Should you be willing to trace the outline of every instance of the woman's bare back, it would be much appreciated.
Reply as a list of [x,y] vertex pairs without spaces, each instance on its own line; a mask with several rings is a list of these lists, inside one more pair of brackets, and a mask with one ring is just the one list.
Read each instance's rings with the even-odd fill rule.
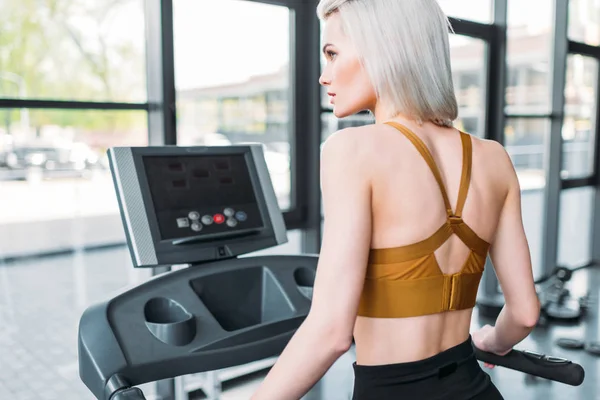
[[[402,133],[390,126],[378,124],[369,127],[367,132],[371,159],[368,166],[372,173],[372,231],[371,248],[390,248],[413,244],[429,237],[447,220],[446,211],[441,191],[429,166],[414,146]],[[354,329],[358,365],[372,365],[408,362],[427,358],[467,340],[470,331],[472,309],[407,318],[374,318],[358,317]],[[485,242],[492,243],[508,191],[511,164],[503,148],[498,143],[472,137],[472,167],[470,185],[462,214],[464,222]],[[401,120],[397,121],[410,129],[423,141],[430,151],[441,174],[451,206],[455,209],[460,185],[463,159],[460,135],[456,129],[443,128],[430,124],[419,126]],[[444,274],[458,273],[471,250],[454,234],[435,253],[436,261]]]

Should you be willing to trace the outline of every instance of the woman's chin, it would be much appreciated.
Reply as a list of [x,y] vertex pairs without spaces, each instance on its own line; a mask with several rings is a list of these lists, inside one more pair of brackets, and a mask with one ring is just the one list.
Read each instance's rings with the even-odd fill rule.
[[343,107],[334,104],[333,107],[333,114],[338,118],[343,118],[354,115],[360,112],[366,108],[362,107],[353,106],[349,107]]
[[347,110],[340,107],[338,107],[334,106],[333,110],[333,114],[338,118],[344,118],[352,114]]

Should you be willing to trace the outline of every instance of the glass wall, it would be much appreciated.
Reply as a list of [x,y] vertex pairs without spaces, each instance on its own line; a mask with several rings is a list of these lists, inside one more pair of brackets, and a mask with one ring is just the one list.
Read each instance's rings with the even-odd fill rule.
[[[291,130],[290,49],[290,10],[285,7],[238,0],[203,1],[189,0],[174,0],[174,36],[178,145],[226,145],[238,143],[257,142],[264,144],[266,160],[281,208],[286,211],[291,205],[290,141],[292,136]],[[225,27],[235,27],[235,31],[245,34],[220,34]],[[197,40],[215,36],[219,34],[219,40]],[[257,21],[270,21],[265,24],[257,24]]]
[[600,2],[593,0],[569,0],[569,6],[568,37],[572,40],[596,46],[600,46]]
[[546,185],[547,152],[550,129],[550,121],[546,119],[507,118],[505,122],[504,139],[505,147],[514,165],[521,188],[522,216],[526,234],[529,244],[535,277],[542,273],[541,265],[543,245],[543,237],[542,233],[544,218],[544,189]]
[[568,37],[573,42],[569,43],[569,53],[566,57],[566,64],[563,113],[561,136],[562,153],[560,175],[564,188],[560,193],[557,263],[564,266],[576,267],[587,263],[595,257],[592,253],[594,232],[594,218],[597,188],[593,186],[598,177],[596,154],[598,129],[598,98],[600,51],[600,2],[593,0],[569,0]]
[[[125,241],[117,203],[106,155],[107,147],[128,145],[142,146],[147,144],[148,131],[146,111],[109,111],[32,109],[28,111],[31,129],[28,134],[17,134],[5,135],[6,145],[0,170],[0,191],[2,195],[0,211],[0,241],[2,245],[2,256],[8,258],[47,252],[63,251],[75,246],[87,246],[118,243]],[[84,229],[83,236],[73,237],[75,224],[94,225],[97,229]],[[10,115],[13,120],[17,121],[22,111],[4,108],[0,113]]]
[[583,187],[562,191],[560,201],[558,264],[563,266],[574,267],[587,263],[591,258],[591,242],[592,226],[594,207],[595,189],[592,187]]
[[[1,357],[0,398],[20,400],[33,399],[84,399],[92,397],[79,378],[77,358],[77,331],[80,317],[87,306],[106,297],[110,293],[147,278],[150,271],[133,271],[128,251],[123,245],[125,238],[105,151],[112,146],[143,146],[148,144],[145,9],[143,0],[110,2],[83,0],[2,0],[0,4],[0,99],[6,108],[0,108],[0,322],[0,351]],[[119,245],[88,253],[85,248]]]
[[[114,102],[144,102],[147,98],[146,92],[144,6],[143,0],[126,0],[115,2],[80,0],[59,1],[55,0],[32,1],[28,0],[3,0],[0,5],[0,97],[30,99],[87,100]],[[6,120],[0,123],[6,129],[10,121]]]
[[[553,18],[554,2],[543,0],[534,0],[526,2],[508,0],[507,19],[506,74],[504,145],[514,164],[522,190],[522,212],[525,229],[530,248],[535,277],[542,273],[543,236],[546,177],[548,166],[547,162],[550,128],[550,112],[552,88],[552,79],[551,75],[552,59]],[[530,118],[539,114],[540,118]]]
[[542,114],[550,112],[551,86],[552,45],[553,29],[553,14],[554,2],[546,0],[531,0],[524,2],[516,0],[508,0],[507,31],[507,52],[506,111],[507,115],[520,114]]
[[567,57],[567,67],[566,76],[564,116],[562,135],[563,145],[561,178],[566,179],[580,178],[591,176],[594,171],[594,152],[596,136],[598,64],[597,59],[574,54]]
[[[75,221],[101,224],[104,229],[87,229],[84,237],[76,239],[81,246],[122,242],[124,238],[106,158],[107,147],[118,145],[146,145],[148,134],[146,111],[77,110],[71,102],[68,109],[44,109],[10,108],[0,109],[0,239],[3,243],[3,258],[67,250],[75,245],[70,235]],[[25,1],[5,0],[0,5],[0,97],[8,99],[119,102],[146,102],[145,24],[143,0],[98,3],[85,0],[53,1]]]
[[487,43],[483,40],[462,35],[450,35],[450,46],[453,81],[459,109],[459,115],[455,123],[456,128],[480,137],[485,137],[486,89],[486,67]]

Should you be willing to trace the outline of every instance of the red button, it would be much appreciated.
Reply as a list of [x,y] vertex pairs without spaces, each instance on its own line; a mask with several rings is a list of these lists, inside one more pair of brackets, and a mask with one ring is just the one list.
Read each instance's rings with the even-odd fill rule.
[[213,217],[214,222],[217,224],[222,224],[225,220],[225,219],[224,215],[220,214],[215,214]]

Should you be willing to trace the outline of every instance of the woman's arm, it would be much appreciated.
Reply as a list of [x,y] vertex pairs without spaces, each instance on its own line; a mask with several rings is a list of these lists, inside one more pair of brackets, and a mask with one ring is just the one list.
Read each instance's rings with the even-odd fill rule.
[[257,400],[276,400],[298,399],[307,393],[322,377],[336,360],[350,348],[358,305],[363,285],[371,238],[371,192],[368,165],[364,163],[364,146],[360,145],[360,128],[350,128],[337,133],[327,140],[321,156],[321,173],[322,191],[325,220],[323,241],[318,264],[311,308],[307,318],[292,338],[283,352],[252,399]]
[[529,248],[522,220],[520,185],[512,163],[506,151],[501,145],[497,145],[500,161],[496,165],[500,164],[502,169],[507,172],[509,190],[502,209],[496,234],[490,249],[490,257],[496,273],[505,298],[505,304],[496,321],[495,327],[491,330],[487,327],[474,336],[475,344],[483,350],[505,355],[515,345],[527,337],[534,328],[538,320],[540,311],[540,303],[536,292],[533,275]]

